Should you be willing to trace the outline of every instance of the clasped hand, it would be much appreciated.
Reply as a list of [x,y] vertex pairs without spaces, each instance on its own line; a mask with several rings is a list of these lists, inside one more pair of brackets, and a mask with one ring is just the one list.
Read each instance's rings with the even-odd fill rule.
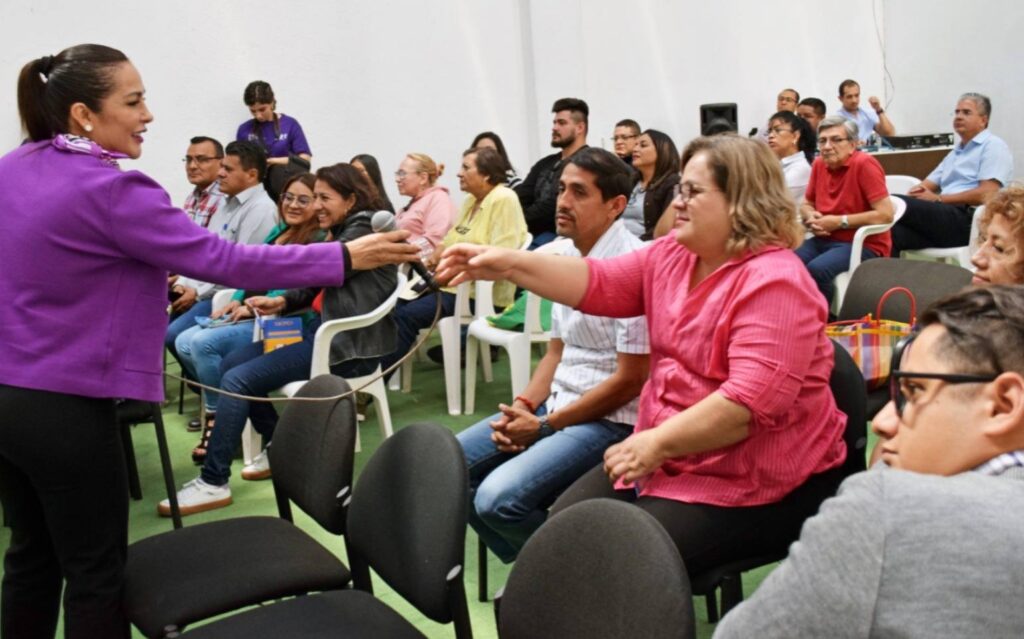
[[529,411],[518,407],[499,403],[499,409],[502,413],[497,420],[490,422],[493,432],[491,438],[501,452],[514,453],[522,452],[536,441],[538,437],[540,422],[539,418]]
[[631,435],[621,442],[610,447],[606,451],[604,457],[604,470],[612,482],[622,479],[627,486],[657,470],[666,459],[660,447],[655,429],[648,429]]

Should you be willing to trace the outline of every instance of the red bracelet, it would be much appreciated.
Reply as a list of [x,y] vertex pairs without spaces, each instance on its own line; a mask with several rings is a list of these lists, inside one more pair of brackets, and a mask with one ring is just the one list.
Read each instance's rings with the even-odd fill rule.
[[537,408],[530,400],[520,395],[515,397],[513,401],[519,401],[525,404],[529,409],[531,413],[536,413]]

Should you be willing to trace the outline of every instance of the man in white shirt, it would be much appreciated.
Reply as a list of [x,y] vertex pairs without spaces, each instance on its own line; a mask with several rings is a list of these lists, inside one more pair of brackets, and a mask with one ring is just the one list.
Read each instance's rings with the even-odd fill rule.
[[842,107],[836,112],[844,117],[857,123],[859,132],[859,139],[862,144],[869,139],[873,132],[883,136],[895,135],[895,127],[888,117],[878,97],[871,95],[868,99],[871,110],[866,110],[860,107],[860,87],[858,83],[850,78],[842,82],[839,87],[839,97]]

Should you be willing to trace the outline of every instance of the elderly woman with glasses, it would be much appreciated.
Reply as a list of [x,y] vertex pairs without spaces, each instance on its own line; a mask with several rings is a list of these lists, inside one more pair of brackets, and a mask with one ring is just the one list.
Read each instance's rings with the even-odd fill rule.
[[633,253],[607,260],[565,257],[462,244],[446,250],[438,275],[441,279],[507,279],[542,296],[591,314],[615,317],[646,315],[651,342],[650,376],[643,389],[634,434],[605,451],[604,462],[571,486],[555,504],[556,511],[583,499],[602,496],[632,501],[659,519],[677,545],[691,575],[745,556],[757,555],[797,537],[803,520],[815,513],[821,501],[833,494],[842,478],[844,415],[838,410],[828,385],[833,360],[831,343],[823,335],[828,312],[805,269],[791,251],[802,240],[793,200],[786,188],[778,161],[761,141],[728,135],[694,139],[683,152],[681,183],[672,204],[677,221],[673,233]]
[[[797,250],[797,254],[806,265],[822,295],[829,304],[832,300],[834,278],[847,270],[856,229],[862,226],[892,223],[894,210],[887,190],[884,171],[878,161],[857,149],[857,124],[841,116],[831,116],[824,119],[819,126],[818,142],[821,155],[812,165],[811,174],[800,208],[800,214],[805,226],[813,236]],[[890,231],[867,236],[862,251],[862,260],[889,256],[891,248]]]
[[408,153],[393,176],[400,194],[410,198],[409,202],[399,210],[396,216],[397,227],[410,232],[409,242],[420,247],[423,256],[428,257],[440,245],[444,237],[454,222],[456,215],[456,208],[446,187],[436,183],[444,169],[444,165],[436,163],[431,157],[423,153]]

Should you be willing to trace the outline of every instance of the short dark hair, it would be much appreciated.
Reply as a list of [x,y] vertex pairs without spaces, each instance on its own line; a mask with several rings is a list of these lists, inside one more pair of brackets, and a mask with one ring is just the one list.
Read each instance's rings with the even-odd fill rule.
[[495,145],[499,154],[506,163],[506,171],[514,171],[502,140],[497,134],[491,131],[485,131],[478,134],[472,141],[470,148],[476,148],[479,144],[481,140],[487,139],[492,141]]
[[799,137],[797,145],[799,151],[803,152],[808,163],[813,163],[816,149],[816,132],[812,131],[810,126],[806,120],[793,112],[787,111],[781,111],[772,115],[769,119],[769,127],[772,121],[778,120],[788,125]]
[[474,147],[463,152],[462,156],[474,155],[477,172],[484,176],[488,183],[495,186],[504,183],[507,177],[507,164],[496,150],[488,147]]
[[825,102],[815,97],[810,97],[802,99],[798,104],[798,106],[810,106],[818,116],[823,117],[827,114],[827,108]]
[[[656,152],[656,158],[654,172],[647,190],[650,190],[659,184],[670,175],[679,173],[680,157],[678,150],[669,135],[657,130],[649,129],[641,133],[650,137]],[[637,182],[641,178],[637,172]]]
[[267,167],[267,160],[265,151],[256,143],[245,140],[240,141],[236,140],[229,143],[225,149],[225,155],[237,157],[241,166],[245,170],[257,169],[257,179],[262,181],[266,173]]
[[859,89],[859,83],[854,80],[850,79],[846,79],[839,85],[839,89],[838,93],[839,97],[843,97],[845,88],[852,86],[857,86]]
[[562,98],[554,102],[552,109],[552,113],[557,113],[561,111],[570,111],[572,119],[577,123],[582,122],[589,130],[589,107],[584,100],[575,98]]
[[195,145],[203,143],[210,143],[214,146],[216,157],[221,158],[224,156],[224,146],[217,140],[208,136],[195,136],[190,139],[190,145]]
[[635,135],[639,135],[642,130],[639,124],[635,120],[627,118],[619,121],[615,124],[615,128],[621,127],[625,127],[630,128]]
[[332,189],[345,198],[355,195],[355,202],[351,210],[353,213],[369,210],[380,210],[384,207],[377,190],[361,172],[349,163],[339,163],[326,167],[322,167],[316,171],[316,180],[324,182]]
[[940,299],[925,310],[921,320],[921,326],[937,324],[946,328],[946,335],[936,343],[939,353],[949,358],[965,370],[957,371],[969,374],[1013,372],[1024,374],[1024,286],[995,285],[986,287],[974,287]]
[[596,147],[585,147],[570,157],[568,164],[572,164],[594,175],[596,184],[602,195],[602,199],[606,201],[621,195],[628,198],[632,190],[632,171],[620,158],[610,151]]
[[262,80],[258,80],[249,83],[246,87],[243,94],[243,100],[246,106],[252,106],[258,103],[263,104],[271,104],[275,102],[275,96],[272,88],[270,84]]
[[67,133],[71,105],[79,102],[84,103],[90,110],[99,113],[101,101],[108,96],[113,89],[113,78],[116,68],[121,64],[128,62],[127,56],[119,50],[96,44],[83,44],[64,49],[55,56],[43,56],[24,65],[19,74],[17,89],[18,108],[22,125],[30,140],[35,141],[45,140],[59,133]]

